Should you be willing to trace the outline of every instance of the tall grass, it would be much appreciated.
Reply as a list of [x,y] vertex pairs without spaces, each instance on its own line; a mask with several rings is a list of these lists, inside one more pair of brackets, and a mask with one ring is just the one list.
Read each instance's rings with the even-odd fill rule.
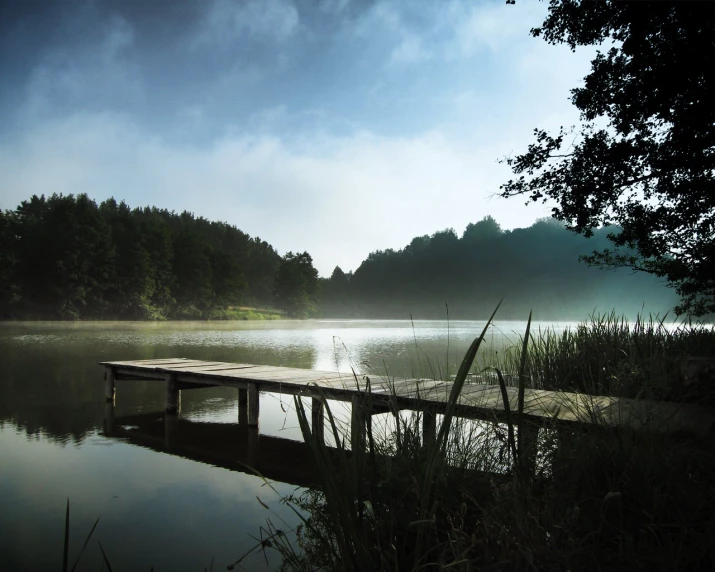
[[[708,395],[686,393],[679,381],[679,363],[685,355],[714,355],[715,333],[706,327],[667,328],[660,320],[640,320],[631,325],[613,315],[595,318],[569,332],[532,332],[530,322],[519,344],[501,356],[480,359],[479,352],[492,319],[471,345],[461,364],[434,443],[422,439],[422,430],[430,412],[397,412],[392,423],[368,423],[363,447],[359,428],[353,427],[351,437],[325,408],[336,450],[330,449],[314,435],[301,400],[295,400],[300,424],[320,476],[321,486],[287,501],[305,516],[298,533],[297,547],[278,542],[275,547],[285,555],[285,570],[709,570],[715,568],[715,470],[712,442],[689,436],[607,427],[598,423],[573,430],[547,422],[536,428],[522,414],[526,387],[663,399],[706,400]],[[481,373],[492,367],[503,392],[507,424],[470,421],[454,417],[457,399],[470,374]],[[515,383],[519,386],[517,408],[510,410],[505,387]],[[528,450],[527,434],[538,430],[538,453]]]
[[[592,395],[606,395],[674,401],[694,401],[710,399],[712,387],[685,387],[681,380],[681,362],[688,356],[704,356],[715,357],[715,332],[712,326],[684,324],[669,327],[663,319],[638,317],[632,324],[612,313],[607,315],[593,316],[587,321],[559,333],[552,329],[529,334],[521,338],[522,344],[528,337],[529,347],[527,358],[527,387],[539,389],[582,392]],[[492,354],[480,363],[480,367],[494,366],[504,371],[518,371],[521,358],[521,344],[497,356]]]

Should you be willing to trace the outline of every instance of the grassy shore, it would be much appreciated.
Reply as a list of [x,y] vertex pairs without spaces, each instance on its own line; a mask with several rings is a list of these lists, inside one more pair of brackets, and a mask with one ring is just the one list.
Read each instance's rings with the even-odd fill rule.
[[279,310],[271,309],[262,309],[250,307],[230,307],[224,310],[216,310],[211,313],[209,319],[214,320],[277,320],[286,318],[285,313]]
[[[281,553],[284,570],[400,570],[574,570],[715,570],[715,452],[712,439],[610,427],[599,423],[571,430],[548,423],[540,425],[536,472],[525,472],[519,433],[530,428],[515,410],[506,424],[459,420],[450,414],[456,394],[441,422],[436,443],[425,446],[421,441],[421,413],[375,418],[367,437],[367,446],[348,451],[351,430],[341,427],[328,408],[328,429],[339,446],[335,456],[312,433],[308,415],[299,399],[295,401],[302,430],[320,473],[321,487],[285,500],[303,517],[296,541],[289,542],[283,531],[269,525],[270,546]],[[482,351],[486,329],[473,343],[456,375],[455,392],[473,375],[490,369],[504,387],[510,378],[523,388],[529,387],[713,405],[714,379],[684,387],[679,368],[685,355],[715,356],[715,334],[712,328],[686,325],[673,330],[656,320],[641,320],[631,325],[613,315],[594,319],[564,333],[526,331],[520,344],[499,356]]]

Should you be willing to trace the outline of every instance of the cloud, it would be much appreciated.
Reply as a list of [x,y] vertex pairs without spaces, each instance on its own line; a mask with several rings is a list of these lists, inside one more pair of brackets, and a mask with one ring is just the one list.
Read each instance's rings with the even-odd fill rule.
[[525,226],[547,213],[546,209],[490,198],[506,175],[503,167],[494,163],[501,150],[496,142],[484,148],[459,145],[435,131],[412,137],[390,139],[366,132],[347,137],[314,136],[294,145],[276,136],[250,135],[224,137],[205,148],[175,145],[150,134],[124,116],[108,114],[83,114],[35,128],[15,144],[0,149],[0,170],[5,176],[0,202],[4,208],[12,208],[32,194],[85,192],[99,201],[114,195],[134,206],[154,205],[179,211],[186,209],[213,220],[224,220],[275,245],[280,252],[309,250],[322,274],[329,275],[335,265],[353,270],[372,250],[403,247],[415,236],[453,226],[459,230],[491,213],[506,227]]
[[[587,71],[589,51],[575,53],[528,36],[529,27],[538,24],[546,7],[522,3],[512,6],[451,0],[442,3],[379,1],[373,4],[321,5],[326,11],[298,9],[287,0],[210,1],[200,22],[162,29],[168,53],[153,52],[149,22],[115,16],[95,19],[103,37],[43,46],[26,87],[30,119],[0,139],[0,207],[13,208],[33,194],[85,192],[99,200],[113,196],[135,206],[154,205],[229,222],[274,244],[280,252],[309,250],[322,274],[329,274],[336,264],[353,270],[372,250],[403,247],[415,236],[454,226],[457,231],[491,213],[506,228],[525,226],[549,211],[542,206],[490,198],[510,174],[496,159],[526,149],[534,127],[552,129],[573,123],[578,117],[567,103],[568,91]],[[168,30],[181,29],[183,35],[170,37]],[[281,65],[283,53],[291,65]]]
[[26,89],[26,99],[21,112],[28,120],[34,120],[63,106],[90,108],[107,105],[111,101],[117,104],[140,101],[144,96],[143,83],[138,68],[129,61],[128,54],[134,43],[133,27],[123,18],[115,15],[108,19],[103,28],[103,35],[91,45],[80,51],[66,47],[49,48],[44,54],[40,63],[32,70]]
[[206,46],[227,48],[240,40],[276,41],[280,42],[286,40],[296,32],[299,24],[299,14],[294,4],[288,0],[251,0],[247,2],[240,2],[229,0],[212,0],[203,18],[194,41],[194,47]]
[[546,7],[537,3],[522,3],[513,6],[502,3],[492,2],[471,7],[459,15],[459,19],[455,24],[454,46],[461,57],[471,57],[485,48],[493,52],[508,49],[517,44],[522,44],[530,29],[540,24],[546,15]]

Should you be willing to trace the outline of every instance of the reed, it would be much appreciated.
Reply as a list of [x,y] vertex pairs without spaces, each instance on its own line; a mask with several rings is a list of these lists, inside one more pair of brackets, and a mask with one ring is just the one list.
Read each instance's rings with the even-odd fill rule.
[[[336,450],[330,449],[313,434],[303,402],[296,400],[299,422],[319,474],[321,486],[286,500],[304,515],[295,544],[279,543],[273,546],[284,556],[283,570],[704,570],[715,568],[715,463],[711,442],[687,436],[609,427],[594,411],[594,425],[574,431],[548,423],[533,428],[523,416],[524,391],[528,387],[686,401],[707,401],[707,394],[685,392],[679,381],[679,363],[685,355],[712,355],[715,351],[715,332],[704,326],[667,327],[662,320],[651,319],[629,324],[613,315],[596,317],[568,332],[531,331],[531,318],[519,344],[499,357],[479,355],[493,316],[471,345],[459,367],[452,394],[434,444],[421,440],[425,412],[400,413],[391,420],[367,424],[365,446],[360,446],[360,429],[341,427],[327,406],[326,411]],[[484,373],[493,370],[504,395],[507,423],[485,423],[454,418],[457,396],[471,375]],[[508,383],[519,385],[517,407],[512,411],[505,393]],[[527,431],[538,431],[538,456],[528,449]]]

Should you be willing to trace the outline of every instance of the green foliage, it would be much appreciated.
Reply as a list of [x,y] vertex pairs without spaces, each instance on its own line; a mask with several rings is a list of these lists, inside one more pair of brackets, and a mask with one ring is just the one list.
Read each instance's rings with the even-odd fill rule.
[[311,256],[306,252],[294,254],[289,251],[283,258],[277,273],[275,284],[275,298],[277,306],[286,311],[289,316],[295,318],[306,318],[316,315],[320,292],[320,285],[317,271],[313,266]]
[[451,317],[458,319],[486,319],[497,302],[504,296],[501,318],[520,319],[533,307],[537,309],[535,319],[581,319],[596,309],[609,311],[615,308],[635,316],[645,302],[652,311],[665,312],[677,302],[677,297],[654,277],[633,274],[626,269],[603,272],[579,263],[578,258],[592,249],[608,245],[607,230],[597,230],[591,240],[569,232],[555,219],[541,219],[528,228],[503,231],[492,217],[487,217],[477,223],[468,225],[460,239],[452,229],[413,239],[404,249],[372,252],[353,274],[346,274],[337,267],[330,279],[323,281],[322,315],[327,316],[373,318],[404,318],[412,313],[422,318],[443,319],[445,301],[449,304]]
[[[98,205],[85,195],[54,195],[48,198],[34,196],[14,210],[0,213],[0,317],[29,319],[147,319],[228,317],[227,308],[241,304],[272,305],[274,282],[281,259],[272,246],[225,223],[211,222],[185,212],[180,215],[155,208],[131,209],[124,203],[109,199]],[[317,293],[313,287],[309,300],[315,306]]]
[[715,98],[715,10],[710,3],[677,2],[653,4],[613,1],[551,0],[546,21],[531,33],[553,44],[565,43],[575,50],[577,46],[603,45],[610,46],[598,51],[583,87],[572,90],[572,101],[581,114],[582,125],[573,134],[563,128],[555,135],[536,128],[534,141],[524,154],[504,160],[518,177],[501,186],[502,197],[525,195],[534,201],[555,201],[554,216],[568,223],[571,230],[589,236],[602,226],[617,225],[621,230],[607,235],[614,248],[603,248],[583,257],[590,264],[615,267],[624,266],[665,278],[682,298],[676,312],[700,315],[715,312],[715,107],[711,103]]

